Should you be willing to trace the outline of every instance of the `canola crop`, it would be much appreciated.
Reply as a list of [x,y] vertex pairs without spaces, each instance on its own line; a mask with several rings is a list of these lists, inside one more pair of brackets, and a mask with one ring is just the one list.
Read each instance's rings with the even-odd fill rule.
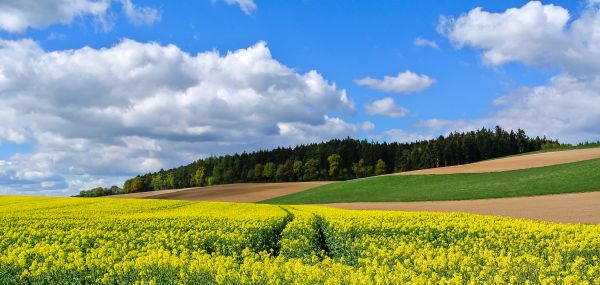
[[0,284],[406,284],[600,284],[600,225],[568,225],[465,214],[389,212],[383,211],[352,211],[309,206],[287,206],[223,203],[97,198],[53,198],[0,196]]

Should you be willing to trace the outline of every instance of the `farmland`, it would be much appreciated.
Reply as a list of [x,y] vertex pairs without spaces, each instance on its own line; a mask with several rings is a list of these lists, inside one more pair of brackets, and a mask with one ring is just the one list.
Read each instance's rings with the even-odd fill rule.
[[600,280],[600,227],[587,225],[567,225],[455,213],[417,213],[374,211],[353,211],[311,206],[287,206],[227,203],[128,199],[13,197],[4,195],[0,200],[0,284],[64,284],[69,283],[144,284],[395,284],[408,282],[437,284],[542,283],[578,283],[597,284]]
[[124,194],[110,196],[116,198],[141,198],[158,199],[179,200],[202,201],[237,202],[255,202],[295,193],[319,186],[331,183],[327,181],[317,181],[315,182],[298,182],[276,183],[246,183],[228,184],[205,187],[200,187],[185,189],[180,189],[162,190]]
[[402,202],[425,201],[462,200],[528,196],[596,191],[600,189],[600,159],[590,160],[544,167],[499,172],[422,175],[400,175],[373,177],[329,184],[301,192],[268,200],[267,203],[288,204],[332,203],[355,202]]

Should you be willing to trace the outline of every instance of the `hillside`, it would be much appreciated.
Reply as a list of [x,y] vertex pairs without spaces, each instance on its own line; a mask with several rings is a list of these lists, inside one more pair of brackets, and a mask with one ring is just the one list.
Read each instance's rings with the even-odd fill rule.
[[236,183],[294,182],[303,181],[345,180],[397,172],[465,164],[489,159],[541,150],[548,145],[557,146],[558,142],[543,138],[529,138],[523,130],[509,131],[497,127],[493,130],[483,128],[479,130],[460,133],[456,132],[433,139],[409,143],[387,142],[377,142],[347,138],[343,140],[335,139],[330,141],[293,147],[282,147],[271,150],[212,157],[198,160],[188,165],[137,176],[124,182],[123,192],[127,193],[174,189]]
[[495,172],[531,168],[549,166],[600,158],[600,147],[588,148],[560,150],[548,152],[537,152],[494,159],[473,163],[454,166],[442,167],[403,172],[395,173],[393,175],[410,175],[433,174],[477,173],[486,172]]
[[203,187],[180,189],[162,190],[124,194],[109,196],[115,198],[137,198],[154,199],[177,200],[202,201],[239,202],[257,202],[303,191],[319,186],[328,184],[333,182],[321,181],[313,182],[297,182],[275,183],[247,183],[227,184]]
[[593,159],[584,161],[545,167],[516,170],[501,172],[448,174],[436,175],[393,175],[374,177],[341,182],[322,186],[305,191],[264,201],[266,203],[289,204],[312,204],[354,202],[394,202],[460,200],[512,197],[594,191],[600,190],[600,159]]

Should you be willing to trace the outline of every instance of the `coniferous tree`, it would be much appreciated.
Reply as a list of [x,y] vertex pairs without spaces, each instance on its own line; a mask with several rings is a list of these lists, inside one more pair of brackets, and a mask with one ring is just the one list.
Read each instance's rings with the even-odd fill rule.
[[[508,131],[496,126],[493,130],[484,128],[468,132],[452,132],[445,136],[440,136],[434,139],[407,143],[386,142],[382,143],[348,138],[342,140],[336,139],[320,143],[277,148],[270,151],[261,150],[256,152],[204,158],[188,165],[138,176],[126,181],[122,191],[126,193],[227,183],[277,181],[308,181],[326,179],[341,180],[399,171],[406,171],[427,168],[464,164],[492,158],[538,150],[543,146],[560,145],[557,141],[539,137],[529,138],[522,129]],[[107,192],[96,189],[85,194],[92,195]],[[203,166],[203,175],[199,172]]]

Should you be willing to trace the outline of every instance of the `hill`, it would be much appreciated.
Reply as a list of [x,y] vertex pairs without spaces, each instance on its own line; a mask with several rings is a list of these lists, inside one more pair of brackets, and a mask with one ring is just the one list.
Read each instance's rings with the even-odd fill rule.
[[543,138],[529,138],[523,130],[507,131],[497,127],[493,130],[483,128],[477,131],[454,133],[429,140],[406,143],[372,142],[347,138],[343,140],[336,139],[326,142],[269,150],[200,159],[188,165],[138,176],[126,181],[122,191],[126,193],[185,188],[221,184],[256,182],[284,182],[338,180],[345,180],[395,172],[465,164],[494,158],[540,150],[549,145],[556,146],[558,142]]
[[341,182],[322,186],[301,192],[264,201],[264,203],[291,204],[312,204],[354,202],[392,202],[460,200],[526,196],[595,191],[600,190],[600,158],[579,162],[543,167],[500,172],[429,175],[394,175],[374,177]]
[[296,182],[274,183],[247,183],[227,184],[203,187],[180,189],[163,190],[123,194],[110,196],[116,198],[137,198],[154,199],[177,200],[202,201],[239,202],[258,202],[264,200],[299,192],[333,182],[321,181],[313,182]]

